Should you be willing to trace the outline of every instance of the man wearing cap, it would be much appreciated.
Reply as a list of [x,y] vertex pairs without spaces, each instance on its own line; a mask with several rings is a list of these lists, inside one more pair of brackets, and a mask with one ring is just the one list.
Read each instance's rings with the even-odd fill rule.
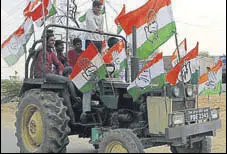
[[[45,67],[46,73],[53,73],[52,70],[52,66],[53,64],[56,68],[56,74],[62,74],[64,68],[63,64],[59,61],[56,55],[53,50],[54,48],[55,38],[53,32],[53,30],[47,30],[46,39],[47,44],[46,45],[46,49],[47,51],[45,52],[46,56],[46,63]],[[38,56],[35,62],[34,69],[34,77],[36,78],[40,78],[42,77],[43,69],[43,51],[41,51],[38,54]],[[43,39],[45,39],[44,37]],[[41,49],[43,50],[43,48]]]
[[[96,0],[94,0],[92,5],[92,9],[89,9],[86,14],[86,28],[87,30],[96,31],[102,33],[103,31],[103,24],[104,20],[102,14],[101,15],[102,3],[100,1]],[[102,44],[103,36],[99,34],[91,33],[86,33],[85,39],[86,37],[86,42],[85,47],[87,48],[89,46],[90,42],[93,42],[96,46],[99,52],[101,53],[102,48]]]
[[56,40],[55,43],[55,49],[57,53],[57,57],[61,62],[64,66],[64,67],[69,65],[68,62],[67,58],[64,54],[63,52],[64,50],[64,44],[62,43],[66,43],[64,41],[60,40]]

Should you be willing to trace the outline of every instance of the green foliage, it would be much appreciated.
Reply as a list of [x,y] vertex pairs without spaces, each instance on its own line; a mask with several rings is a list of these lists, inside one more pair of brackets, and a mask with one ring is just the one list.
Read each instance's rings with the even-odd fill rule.
[[6,103],[13,101],[18,101],[19,97],[18,98],[20,90],[22,85],[22,81],[21,81],[15,76],[13,76],[9,79],[7,79],[1,80],[1,104]]

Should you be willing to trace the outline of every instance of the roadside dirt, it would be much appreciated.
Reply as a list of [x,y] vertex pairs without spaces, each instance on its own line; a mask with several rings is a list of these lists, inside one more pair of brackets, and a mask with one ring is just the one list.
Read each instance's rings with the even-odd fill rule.
[[[222,128],[217,130],[216,136],[214,138],[213,136],[212,145],[213,143],[212,149],[212,153],[226,153],[226,93],[222,93],[222,95],[221,96],[217,95],[214,95],[210,96],[209,101],[208,103],[208,96],[201,96],[198,98],[199,106],[199,107],[203,107],[208,106],[212,108],[220,107],[220,117],[222,121]],[[14,128],[16,107],[17,107],[17,102],[10,102],[12,103],[5,104],[1,104],[1,127],[10,128]],[[167,146],[161,146],[159,147],[155,147],[147,149],[145,149],[145,152],[150,153],[170,153],[169,147]]]

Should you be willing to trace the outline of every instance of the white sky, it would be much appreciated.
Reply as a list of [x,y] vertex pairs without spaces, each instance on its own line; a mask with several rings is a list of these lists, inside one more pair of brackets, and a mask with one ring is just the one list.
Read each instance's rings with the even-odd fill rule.
[[[207,51],[211,55],[224,55],[226,52],[226,0],[172,0],[172,6],[174,18],[176,22],[177,31],[178,35],[178,44],[185,38],[187,39],[187,46],[188,50],[192,49],[196,44],[197,40],[199,43],[199,51]],[[23,13],[23,9],[25,8],[26,0],[1,0],[1,43],[23,22],[24,18]],[[126,5],[126,11],[130,11],[135,9],[144,4],[148,0],[105,0],[110,2],[117,12],[120,12],[123,3],[127,4]],[[18,71],[20,76],[24,76],[24,57],[21,57],[18,63],[9,68],[1,57],[1,76],[5,77],[6,76],[13,75],[15,70]],[[160,47],[160,50],[163,51],[164,55],[170,55],[174,50],[176,46],[174,36],[170,40]],[[114,23],[113,22],[116,14],[111,7],[107,3],[108,28],[115,31]],[[78,6],[78,11],[84,11],[92,5],[88,3],[92,0],[75,0],[80,5],[82,6]],[[58,2],[67,0],[57,0]]]

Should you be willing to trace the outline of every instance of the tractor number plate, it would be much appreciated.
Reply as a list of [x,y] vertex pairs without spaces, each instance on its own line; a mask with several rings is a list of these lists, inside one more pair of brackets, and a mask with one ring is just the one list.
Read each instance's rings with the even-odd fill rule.
[[209,117],[209,108],[200,108],[202,109],[187,110],[186,113],[186,121],[191,122],[203,120],[207,120]]

